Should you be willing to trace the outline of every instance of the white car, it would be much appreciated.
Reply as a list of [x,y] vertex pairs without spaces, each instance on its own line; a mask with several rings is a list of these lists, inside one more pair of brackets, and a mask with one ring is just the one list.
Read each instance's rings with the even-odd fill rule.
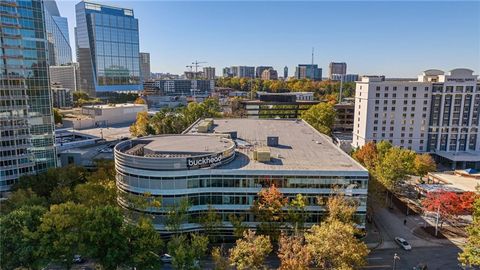
[[171,255],[167,254],[163,254],[160,258],[160,260],[164,263],[171,263],[173,259]]
[[395,242],[401,246],[404,250],[411,250],[412,248],[410,244],[404,239],[400,237],[395,237]]

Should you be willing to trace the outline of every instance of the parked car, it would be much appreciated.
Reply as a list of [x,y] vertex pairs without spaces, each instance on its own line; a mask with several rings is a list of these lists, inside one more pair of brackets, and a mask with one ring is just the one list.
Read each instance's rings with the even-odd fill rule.
[[400,237],[395,237],[395,242],[397,242],[397,244],[401,246],[404,250],[411,250],[412,248],[410,244],[404,239]]
[[167,254],[163,254],[160,258],[160,260],[164,263],[171,263],[173,259],[171,255]]
[[85,262],[85,261],[84,257],[83,259],[81,255],[74,255],[72,262],[76,264],[80,264]]

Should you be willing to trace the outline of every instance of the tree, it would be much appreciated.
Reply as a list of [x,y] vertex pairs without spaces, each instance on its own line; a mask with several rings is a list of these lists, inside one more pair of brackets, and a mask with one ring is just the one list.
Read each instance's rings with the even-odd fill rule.
[[251,208],[256,217],[260,223],[259,226],[259,231],[270,236],[274,240],[278,239],[279,231],[283,217],[283,207],[287,205],[288,199],[284,197],[282,193],[273,185],[267,189],[262,189],[258,194],[258,198],[254,202]]
[[353,199],[349,199],[342,194],[338,193],[329,197],[327,203],[327,210],[328,212],[327,221],[338,220],[344,223],[354,224],[354,219],[357,207],[356,203]]
[[219,247],[215,247],[213,248],[211,253],[212,259],[214,263],[214,270],[227,270],[229,267],[229,262],[228,257],[222,245]]
[[127,244],[126,238],[122,233],[123,216],[121,210],[115,207],[107,205],[89,209],[84,220],[82,229],[84,236],[84,242],[86,254],[89,257],[96,260],[101,265],[103,269],[110,270],[115,270],[125,259],[128,255]]
[[200,223],[203,227],[204,231],[208,236],[211,241],[215,240],[215,233],[222,224],[222,218],[220,214],[210,205],[209,205],[206,213],[200,217]]
[[304,270],[308,269],[311,261],[311,257],[303,236],[301,235],[297,235],[287,236],[286,234],[282,233],[280,237],[279,244],[278,256],[281,264],[279,270]]
[[362,147],[353,153],[353,158],[355,159],[368,169],[370,171],[374,171],[375,167],[378,162],[378,154],[377,149],[375,143],[371,142],[368,142]]
[[62,124],[62,118],[63,118],[58,109],[56,108],[53,109],[54,116],[54,120],[55,124]]
[[145,100],[143,98],[139,97],[137,97],[134,102],[134,104],[147,104]]
[[0,217],[0,258],[2,269],[17,269],[21,268],[36,269],[41,269],[41,257],[36,253],[39,247],[39,243],[37,235],[37,230],[41,222],[41,218],[47,209],[41,206],[26,205],[9,213]]
[[307,110],[303,112],[301,118],[303,119],[313,127],[320,132],[327,135],[330,135],[332,130],[336,115],[336,112],[332,104],[327,103],[320,103],[311,107]]
[[473,212],[472,216],[473,220],[471,224],[467,228],[467,241],[462,251],[459,255],[459,260],[464,266],[473,267],[480,267],[480,196],[477,196],[476,200],[472,206],[473,208]]
[[426,154],[417,154],[414,160],[414,170],[416,174],[417,175],[421,177],[425,176],[428,172],[431,172],[436,171],[436,164],[432,157],[428,154],[424,153]]
[[140,269],[159,269],[159,252],[163,246],[163,242],[160,236],[154,227],[151,220],[146,218],[141,218],[137,224],[124,224],[122,232],[126,240],[128,253],[126,258],[124,264],[130,267]]
[[42,219],[42,222],[39,227],[40,241],[40,245],[38,251],[41,257],[45,258],[69,268],[70,268],[74,255],[79,254],[85,250],[83,239],[83,223],[86,219],[86,215],[87,211],[86,207],[70,202],[57,205],[52,205],[49,211],[45,213]]
[[168,244],[168,252],[173,258],[172,262],[172,266],[176,269],[188,270],[189,269],[201,269],[201,268],[198,262],[205,254],[207,250],[208,246],[208,237],[196,234],[191,234],[190,237],[190,242],[185,235],[177,235],[172,237]]
[[251,230],[247,230],[244,234],[243,238],[237,240],[235,245],[230,251],[230,260],[235,267],[239,270],[250,269],[262,269],[264,261],[266,257],[272,250],[272,246],[270,240],[268,236],[261,235],[257,235]]
[[9,196],[8,200],[2,201],[0,209],[3,214],[7,214],[11,212],[16,209],[26,206],[33,206],[37,205],[47,207],[47,200],[43,197],[38,196],[37,194],[33,192],[31,188],[25,189],[19,189],[15,191]]
[[179,203],[174,205],[170,207],[167,213],[165,224],[166,228],[171,231],[175,233],[177,233],[180,231],[182,224],[186,222],[188,218],[188,209],[190,208],[190,204],[187,198],[182,198]]
[[151,129],[149,126],[149,121],[148,112],[144,111],[140,112],[138,112],[137,115],[136,122],[131,125],[130,128],[130,132],[132,136],[139,137],[146,136],[150,134],[151,134]]
[[232,224],[233,230],[233,235],[238,238],[242,237],[244,233],[247,229],[248,227],[243,223],[244,219],[244,217],[242,216],[238,216],[234,214],[230,214],[228,217],[231,224]]
[[308,205],[308,203],[307,198],[306,198],[301,194],[297,194],[295,198],[290,201],[287,206],[287,219],[290,223],[292,227],[295,231],[302,230],[303,230],[305,221],[306,221],[308,215],[306,209]]
[[375,175],[382,184],[384,184],[386,188],[392,191],[396,188],[399,181],[403,181],[409,173],[413,173],[413,162],[415,158],[415,152],[408,150],[402,149],[398,147],[392,147],[386,152],[376,168]]
[[439,191],[441,192],[429,192],[425,198],[421,202],[424,211],[439,213],[442,222],[447,219],[455,219],[458,215],[468,213],[472,211],[473,204],[472,202],[479,196],[472,192],[468,192],[461,195],[454,192]]
[[97,169],[93,172],[86,176],[86,183],[80,184],[77,185],[74,190],[75,197],[75,201],[89,207],[110,205],[115,207],[117,204],[117,193],[114,165],[112,161],[97,161],[96,165]]
[[335,219],[327,221],[323,222],[319,225],[313,225],[309,231],[305,235],[308,249],[318,267],[322,269],[356,269],[366,264],[366,257],[369,251],[366,245],[355,237],[355,229],[354,225]]

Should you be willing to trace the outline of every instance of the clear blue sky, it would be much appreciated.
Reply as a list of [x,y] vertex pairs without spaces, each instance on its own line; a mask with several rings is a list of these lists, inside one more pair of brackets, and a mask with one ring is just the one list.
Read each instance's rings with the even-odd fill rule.
[[[151,72],[182,73],[193,60],[207,61],[209,65],[217,68],[216,72],[219,76],[223,67],[233,65],[272,65],[283,77],[283,67],[288,65],[291,76],[297,63],[311,63],[311,48],[315,47],[315,61],[323,70],[323,76],[327,75],[328,63],[332,61],[347,61],[348,73],[371,74],[383,74],[390,77],[415,77],[423,70],[433,68],[448,70],[459,67],[471,68],[480,75],[480,1],[461,2],[431,1],[415,2],[411,1],[403,2],[376,1],[334,2],[319,1],[313,2],[243,2],[221,1],[210,2],[190,1],[97,1],[134,9],[135,16],[140,21],[140,50],[151,54]],[[75,5],[78,1],[57,0],[61,14],[69,19],[71,42],[74,46]]]

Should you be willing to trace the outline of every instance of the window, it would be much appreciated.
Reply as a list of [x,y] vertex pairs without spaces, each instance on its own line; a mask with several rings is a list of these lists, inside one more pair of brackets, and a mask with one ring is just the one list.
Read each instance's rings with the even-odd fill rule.
[[404,95],[405,98],[408,98],[408,94],[406,92]]
[[380,93],[376,93],[376,97],[379,98],[380,97]]
[[395,87],[394,85],[393,90],[396,91],[397,89],[396,85]]
[[416,98],[416,94],[414,92],[412,95],[413,98]]
[[396,93],[393,93],[393,98],[396,98]]
[[405,87],[405,91],[408,91],[409,89],[409,87]]
[[385,93],[384,96],[386,99],[388,97],[388,93]]

